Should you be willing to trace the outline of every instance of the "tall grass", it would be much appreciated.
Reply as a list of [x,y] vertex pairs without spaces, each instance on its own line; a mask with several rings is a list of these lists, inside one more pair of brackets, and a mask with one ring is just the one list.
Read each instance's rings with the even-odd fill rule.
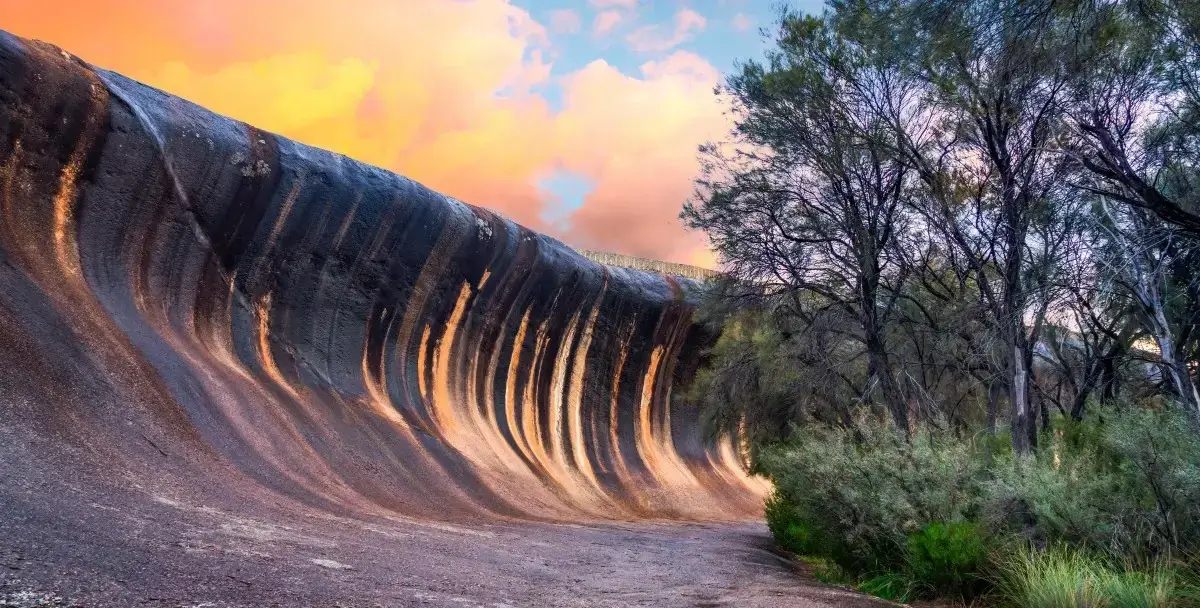
[[1025,549],[1000,560],[1000,576],[996,590],[1000,599],[1018,608],[1173,608],[1191,605],[1187,588],[1180,584],[1175,571],[1164,562],[1157,562],[1140,569],[1133,569],[1126,566],[1116,567],[1101,559],[1071,549],[1056,548],[1043,551]]

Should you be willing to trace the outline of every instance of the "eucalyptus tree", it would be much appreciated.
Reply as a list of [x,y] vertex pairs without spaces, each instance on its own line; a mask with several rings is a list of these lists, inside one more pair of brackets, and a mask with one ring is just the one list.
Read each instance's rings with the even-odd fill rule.
[[1067,165],[1054,150],[1063,132],[1062,96],[1069,74],[1061,59],[1070,42],[1062,34],[1070,25],[1072,13],[1059,3],[1029,0],[898,0],[873,2],[835,2],[838,27],[876,45],[880,54],[898,58],[911,78],[923,83],[923,107],[932,130],[915,131],[907,124],[895,124],[903,155],[925,187],[917,203],[930,229],[937,230],[979,293],[998,344],[995,363],[1006,373],[1014,451],[1024,454],[1036,447],[1036,422],[1030,399],[1033,356],[1053,293],[1055,260],[1062,252],[1064,240],[1060,225],[1077,204],[1065,184]]
[[1200,388],[1197,384],[1194,367],[1200,347],[1200,284],[1196,279],[1196,269],[1200,262],[1200,243],[1183,235],[1178,227],[1165,222],[1149,210],[1139,206],[1106,204],[1103,208],[1110,242],[1105,260],[1112,275],[1134,302],[1137,317],[1156,347],[1159,367],[1165,384],[1194,422],[1200,423]]
[[1200,34],[1200,4],[1189,0],[1151,0],[1143,2],[1084,4],[1072,53],[1069,116],[1077,135],[1069,149],[1094,178],[1082,187],[1113,201],[1149,211],[1185,237],[1200,238]]
[[1067,115],[1074,134],[1063,151],[1083,169],[1072,178],[1073,187],[1097,200],[1096,224],[1105,240],[1094,247],[1107,267],[1107,274],[1132,302],[1132,315],[1155,345],[1164,384],[1195,420],[1200,422],[1200,400],[1194,368],[1200,336],[1200,169],[1200,13],[1200,4],[1177,0],[1160,0],[1136,3],[1099,3],[1082,13],[1072,59]]
[[905,385],[897,378],[887,329],[896,311],[900,288],[909,270],[901,247],[911,227],[911,214],[904,203],[916,174],[895,152],[899,143],[892,119],[883,109],[909,107],[918,91],[896,63],[832,29],[825,19],[784,11],[775,48],[763,62],[748,61],[719,89],[729,98],[736,125],[728,140],[701,147],[703,173],[694,198],[680,214],[691,227],[706,231],[729,273],[756,286],[778,301],[777,308],[802,321],[802,325],[835,331],[859,346],[867,364],[866,382],[859,389],[859,399],[884,404],[898,427],[907,430],[911,421]]

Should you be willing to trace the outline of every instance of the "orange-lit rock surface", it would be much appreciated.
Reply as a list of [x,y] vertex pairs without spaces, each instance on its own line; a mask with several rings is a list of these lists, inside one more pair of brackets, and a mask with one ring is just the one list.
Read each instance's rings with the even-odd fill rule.
[[[0,566],[60,590],[111,601],[191,601],[208,589],[223,601],[292,597],[283,605],[305,605],[353,594],[403,603],[465,593],[454,584],[430,583],[387,595],[400,567],[422,580],[474,563],[467,588],[534,580],[552,556],[579,555],[585,597],[633,590],[605,590],[604,564],[630,558],[621,571],[663,580],[703,575],[751,583],[748,567],[645,565],[675,551],[680,529],[711,545],[761,552],[761,526],[663,528],[663,520],[720,521],[751,519],[760,512],[764,484],[744,474],[731,441],[704,442],[696,410],[671,396],[695,371],[702,348],[712,337],[692,322],[696,283],[589,261],[565,246],[486,210],[452,200],[395,174],[274,136],[87,64],[54,47],[0,34]],[[488,593],[489,598],[573,598],[571,569],[546,575],[547,595]],[[636,559],[614,548],[613,530],[632,532],[652,553]],[[580,522],[580,546],[565,547]],[[174,579],[190,589],[164,595]],[[320,577],[342,577],[327,589]]]

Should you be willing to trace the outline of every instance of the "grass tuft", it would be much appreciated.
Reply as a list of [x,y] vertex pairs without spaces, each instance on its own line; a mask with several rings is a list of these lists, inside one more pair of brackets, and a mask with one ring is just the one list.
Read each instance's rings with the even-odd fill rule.
[[1188,590],[1179,584],[1175,571],[1167,564],[1159,562],[1139,570],[1113,567],[1104,561],[1073,550],[1056,548],[1044,551],[1024,550],[1011,555],[1000,564],[1002,574],[998,589],[1000,596],[1017,608],[1171,608],[1188,605]]

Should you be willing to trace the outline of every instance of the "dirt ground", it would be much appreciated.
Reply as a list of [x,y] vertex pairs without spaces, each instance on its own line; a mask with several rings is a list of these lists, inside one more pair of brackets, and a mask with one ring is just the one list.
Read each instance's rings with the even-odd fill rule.
[[533,523],[453,524],[386,518],[372,520],[316,514],[309,518],[274,519],[134,492],[113,501],[83,494],[34,500],[4,492],[0,530],[0,606],[177,606],[218,608],[239,606],[795,606],[800,607],[881,605],[869,599],[806,579],[770,550],[769,534],[761,524],[637,524],[571,525]]

